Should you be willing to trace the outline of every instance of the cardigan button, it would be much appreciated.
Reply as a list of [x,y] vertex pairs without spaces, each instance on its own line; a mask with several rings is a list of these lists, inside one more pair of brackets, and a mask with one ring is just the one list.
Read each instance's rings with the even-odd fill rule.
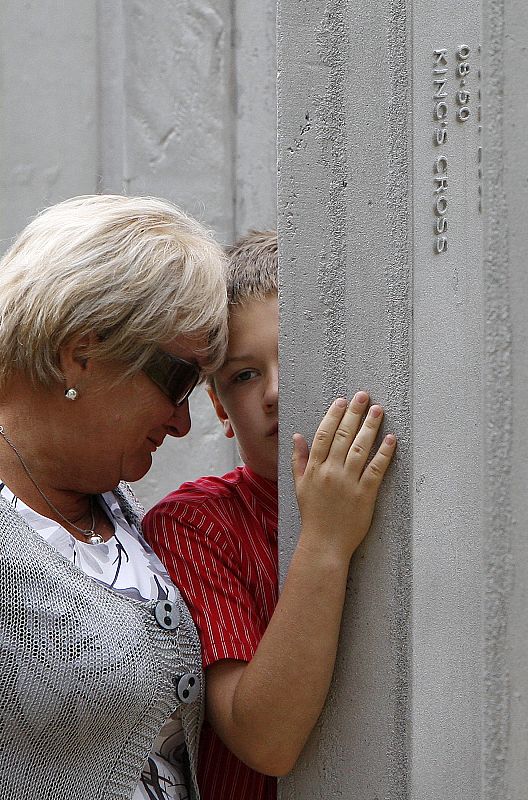
[[198,676],[191,673],[187,673],[185,674],[175,676],[174,681],[176,688],[177,697],[182,703],[189,704],[193,703],[198,698],[200,691],[200,684]]
[[176,603],[168,600],[164,600],[156,603],[154,610],[154,615],[157,622],[162,629],[172,631],[178,627],[180,620],[180,613]]

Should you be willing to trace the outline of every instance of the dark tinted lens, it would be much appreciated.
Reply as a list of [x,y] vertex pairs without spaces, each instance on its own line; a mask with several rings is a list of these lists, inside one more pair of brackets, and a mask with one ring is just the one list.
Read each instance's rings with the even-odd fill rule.
[[182,404],[188,397],[199,381],[200,374],[197,366],[191,363],[163,351],[157,351],[149,360],[143,368],[145,373],[169,398],[176,405]]

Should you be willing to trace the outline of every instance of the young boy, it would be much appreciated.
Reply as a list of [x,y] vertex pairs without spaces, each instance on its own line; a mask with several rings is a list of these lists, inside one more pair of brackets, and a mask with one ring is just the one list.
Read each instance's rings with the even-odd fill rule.
[[301,517],[301,532],[282,593],[278,602],[277,527],[278,380],[277,238],[273,232],[251,232],[228,251],[227,283],[230,306],[229,343],[226,360],[207,388],[226,436],[236,438],[244,465],[221,477],[208,477],[186,484],[159,503],[145,518],[145,533],[182,592],[200,632],[206,676],[206,721],[202,732],[198,778],[203,800],[276,800],[276,777],[291,770],[324,704],[333,670],[350,558],[368,531],[379,486],[394,452],[395,437],[388,434],[368,466],[367,459],[382,420],[382,409],[374,404],[368,411],[368,394],[359,391],[348,405],[342,398],[333,403],[319,427],[310,453],[302,436],[295,435],[292,466]]

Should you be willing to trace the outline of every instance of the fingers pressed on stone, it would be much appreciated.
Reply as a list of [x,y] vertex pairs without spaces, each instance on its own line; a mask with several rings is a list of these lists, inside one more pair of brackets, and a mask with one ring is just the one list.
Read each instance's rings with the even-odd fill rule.
[[345,463],[350,448],[356,436],[368,406],[369,395],[363,391],[359,391],[354,396],[350,402],[335,432],[330,453],[331,457]]
[[329,408],[318,427],[314,437],[310,454],[310,459],[319,463],[325,461],[330,451],[335,434],[347,409],[347,400],[343,398],[337,398]]
[[376,453],[363,472],[360,483],[377,491],[381,483],[394,454],[397,442],[396,437],[392,434],[387,434],[384,438]]
[[383,411],[382,407],[376,404],[370,408],[358,432],[350,446],[346,456],[347,465],[357,469],[363,469],[373,446],[383,418]]

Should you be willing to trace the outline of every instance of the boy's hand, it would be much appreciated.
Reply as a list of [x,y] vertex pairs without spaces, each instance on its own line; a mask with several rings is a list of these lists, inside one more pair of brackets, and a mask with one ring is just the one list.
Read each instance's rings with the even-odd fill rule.
[[383,417],[383,408],[375,404],[367,411],[369,395],[360,390],[348,405],[345,399],[337,399],[328,410],[317,430],[310,453],[306,442],[300,434],[295,434],[292,458],[292,470],[302,523],[300,545],[330,553],[349,559],[365,536],[370,526],[378,491],[395,449],[397,439],[391,434],[386,436],[371,461],[367,462]]
[[[291,770],[321,712],[333,674],[341,618],[346,594],[349,560],[369,528],[379,487],[394,452],[396,440],[392,434],[386,437],[371,462],[367,464],[383,415],[381,407],[375,404],[367,414],[369,396],[359,391],[348,406],[346,400],[335,400],[318,429],[310,452],[302,436],[295,434],[292,467],[303,527],[275,611],[250,662],[227,660],[216,662],[207,669],[207,715],[210,723],[230,750],[256,770],[275,775],[284,775]],[[288,687],[288,696],[276,691],[278,685]]]

